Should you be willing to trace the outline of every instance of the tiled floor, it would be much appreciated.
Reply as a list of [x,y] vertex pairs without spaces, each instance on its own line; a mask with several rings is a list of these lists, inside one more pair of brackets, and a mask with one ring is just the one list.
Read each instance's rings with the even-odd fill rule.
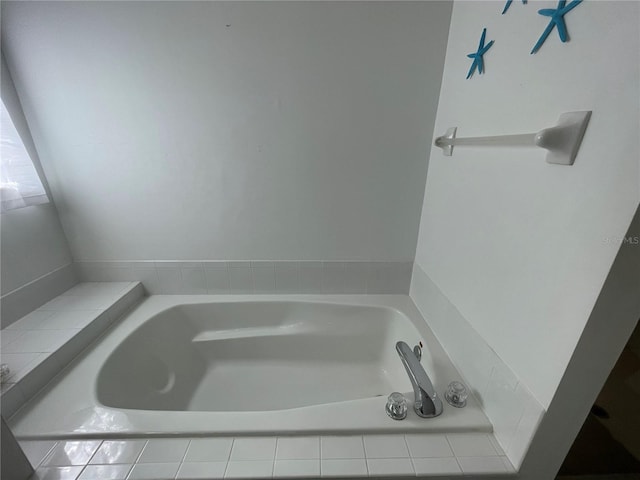
[[119,480],[150,479],[297,478],[370,477],[460,476],[474,474],[514,474],[513,468],[502,450],[496,447],[488,434],[413,434],[397,435],[274,437],[232,438],[228,437],[184,439],[180,438],[70,441],[26,441],[20,443],[36,470],[33,479],[80,480],[102,479]]

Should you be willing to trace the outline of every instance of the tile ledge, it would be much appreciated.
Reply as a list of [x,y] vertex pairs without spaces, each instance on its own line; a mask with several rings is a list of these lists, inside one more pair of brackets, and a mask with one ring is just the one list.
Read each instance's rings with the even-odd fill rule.
[[[10,373],[9,380],[1,384],[0,397],[2,401],[2,415],[6,418],[10,417],[52,379],[74,360],[76,356],[88,346],[128,309],[144,296],[144,290],[140,282],[81,282],[51,300],[44,305],[30,312],[0,331],[0,335],[6,331],[21,332],[56,332],[68,331],[69,336],[58,347],[46,352],[13,351],[5,353],[3,348],[4,355],[32,355],[36,357],[25,365]],[[47,310],[55,314],[62,312],[74,313],[85,312],[90,319],[81,329],[70,328],[52,329],[50,323],[47,329],[37,328],[20,328],[20,322],[36,312],[46,312]],[[70,298],[90,298],[100,294],[100,284],[111,287],[115,284],[122,284],[122,288],[103,292],[104,297],[101,301],[104,308],[84,309],[73,309],[63,306],[57,308],[53,306],[43,309],[48,304]],[[53,377],[42,374],[44,370],[53,369],[57,370]],[[23,388],[28,378],[34,384],[28,389]],[[91,285],[86,293],[79,290],[83,285]],[[20,340],[20,336],[6,345],[10,346],[13,342]],[[76,294],[69,294],[73,290],[83,292]],[[64,321],[64,315],[59,315],[60,321]],[[45,323],[51,318],[41,320]],[[43,378],[36,378],[39,374]]]

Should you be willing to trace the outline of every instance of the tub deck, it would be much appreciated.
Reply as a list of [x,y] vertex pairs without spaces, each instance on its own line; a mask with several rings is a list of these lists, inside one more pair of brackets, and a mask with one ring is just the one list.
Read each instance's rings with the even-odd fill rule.
[[393,421],[384,412],[387,395],[395,390],[403,392],[408,399],[413,400],[411,385],[393,346],[400,339],[412,345],[421,340],[425,346],[422,363],[441,396],[449,382],[461,377],[409,298],[395,295],[337,296],[288,295],[208,296],[149,296],[101,337],[9,421],[17,438],[116,438],[145,435],[158,436],[318,434],[492,432],[492,426],[472,396],[466,408],[458,409],[445,404],[443,415],[430,419],[419,418],[411,409],[405,421]]

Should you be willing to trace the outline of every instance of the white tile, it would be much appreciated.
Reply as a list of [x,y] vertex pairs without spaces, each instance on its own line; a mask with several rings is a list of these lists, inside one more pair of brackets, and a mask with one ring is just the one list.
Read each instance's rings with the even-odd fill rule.
[[411,278],[412,263],[406,262],[372,262],[369,271],[367,286],[367,293],[372,294],[408,294]]
[[41,441],[27,440],[19,442],[20,446],[25,454],[31,465],[36,469],[44,459],[55,446],[57,442],[55,441]]
[[492,457],[480,456],[482,457],[459,457],[458,461],[463,472],[465,475],[474,474],[494,474],[507,473],[507,470],[501,457],[496,456]]
[[298,262],[275,262],[276,291],[282,293],[294,293],[298,291],[299,284],[298,280],[299,276],[299,266]]
[[146,440],[118,440],[110,441],[104,441],[91,460],[90,464],[132,464],[136,462],[146,443]]
[[459,475],[463,474],[455,457],[449,457],[447,458],[412,458],[413,463],[416,475],[434,476],[439,475]]
[[158,273],[154,263],[152,262],[148,263],[144,262],[135,262],[133,269],[133,278],[142,283],[147,292],[152,295],[161,293],[161,288]]
[[114,296],[109,294],[98,293],[94,294],[89,294],[82,296],[59,296],[51,300],[38,308],[38,311],[63,311],[86,310],[102,310],[106,308],[112,303]]
[[449,434],[447,438],[451,446],[456,457],[496,456],[497,454],[486,434]]
[[11,382],[15,382],[19,380],[24,376],[23,372],[31,369],[31,365],[33,365],[36,360],[41,358],[42,354],[40,353],[5,353],[0,354],[0,362],[9,366],[10,372],[5,381]]
[[369,459],[368,457],[367,462],[369,476],[374,477],[386,477],[391,476],[395,478],[402,476],[415,476],[414,468],[409,458],[399,458]]
[[365,453],[367,458],[409,458],[409,452],[403,435],[363,435]]
[[323,266],[322,262],[301,262],[299,272],[299,293],[322,294],[323,292]]
[[496,437],[494,431],[494,435],[489,434],[488,437],[493,447],[497,454],[501,456],[505,455],[505,453],[500,443]]
[[133,464],[118,464],[116,465],[88,465],[82,472],[78,480],[126,480],[129,473],[132,468]]
[[48,318],[52,316],[55,313],[52,311],[40,311],[36,310],[26,315],[9,326],[4,331],[3,329],[0,335],[4,335],[7,330],[28,330],[39,329],[41,324]]
[[160,263],[157,263],[156,266],[161,293],[166,294],[177,294],[182,292],[182,274],[180,268],[173,266],[164,266]]
[[75,310],[72,311],[48,312],[53,314],[42,323],[39,328],[41,330],[78,329],[83,328],[97,318],[104,310]]
[[0,331],[0,347],[3,353],[8,353],[6,349],[9,345],[22,337],[26,332],[21,330],[4,329]]
[[61,368],[53,355],[47,354],[40,354],[43,356],[36,360],[29,371],[25,373],[23,377],[20,381],[19,386],[22,391],[25,398],[29,399],[33,396],[60,372]]
[[316,478],[320,476],[320,459],[294,459],[292,460],[276,460],[274,467],[274,477],[310,478]]
[[88,326],[81,330],[72,338],[60,348],[51,354],[45,353],[40,355],[46,356],[48,361],[54,362],[61,370],[67,365],[74,360],[76,356],[80,354],[106,327],[98,328],[105,323],[102,317],[103,313],[98,319],[93,322]]
[[233,441],[233,438],[203,438],[201,439],[192,439],[187,450],[184,462],[208,462],[227,461],[229,458]]
[[174,479],[178,471],[180,463],[153,463],[135,464],[127,479],[130,480],[157,480],[161,479],[165,480]]
[[251,268],[249,262],[230,262],[228,267],[229,285],[229,292],[237,294],[252,293],[253,286],[253,282]]
[[321,477],[336,477],[359,476],[367,476],[368,474],[366,460],[362,458],[363,459],[321,459]]
[[485,413],[492,423],[495,437],[505,444],[510,444],[516,432],[518,424],[524,412],[524,405],[515,392],[508,386],[496,380],[493,374],[489,380],[484,394],[482,398]]
[[409,293],[413,262],[393,262],[389,272],[389,291],[386,293],[395,294],[401,294],[405,295]]
[[343,293],[344,283],[344,263],[340,262],[323,262],[323,293],[330,294],[339,294]]
[[150,439],[144,448],[138,460],[139,463],[146,463],[163,462],[167,463],[176,462],[181,462],[183,459],[190,441],[186,439],[175,438],[177,439]]
[[132,262],[76,262],[75,265],[83,282],[118,282],[130,280],[133,274]]
[[385,294],[388,290],[389,276],[387,272],[388,270],[388,264],[384,262],[372,262],[369,269],[367,281],[367,294]]
[[213,294],[223,294],[229,292],[229,286],[228,267],[226,262],[204,262],[204,270],[207,283],[208,293]]
[[500,362],[495,364],[490,376],[491,383],[495,386],[499,386],[506,390],[512,390],[514,393],[519,382],[517,377],[505,363]]
[[410,453],[411,457],[418,458],[443,457],[452,457],[454,454],[444,434],[407,434],[405,437]]
[[362,437],[360,436],[323,436],[321,439],[321,459],[364,459],[365,455]]
[[411,297],[425,318],[429,320],[430,324],[435,321],[444,322],[449,302],[439,289],[422,269],[419,265],[414,264],[411,285]]
[[273,262],[251,262],[251,266],[253,278],[253,289],[255,293],[272,293],[276,290],[275,269]]
[[3,417],[10,418],[25,402],[24,394],[17,384],[2,384],[2,395],[0,403],[0,411]]
[[93,293],[99,288],[98,286],[103,284],[103,282],[81,282],[69,289],[62,293],[61,295],[65,296],[70,295],[84,295]]
[[218,462],[208,462],[182,463],[177,475],[176,479],[193,480],[205,479],[207,480],[220,479],[224,478],[225,469],[227,465],[227,461],[220,461]]
[[34,330],[24,331],[24,334],[2,349],[3,353],[37,353],[52,352],[56,350],[65,343],[73,336],[80,331],[76,329],[67,329],[63,330],[51,330],[47,331],[41,330]]
[[[18,385],[14,382],[4,382],[0,384],[0,393],[3,395],[9,392],[9,390],[14,389],[19,390],[19,389]],[[4,417],[4,412],[3,415]]]
[[454,305],[447,301],[447,308],[444,321],[440,326],[439,331],[442,335],[443,343],[451,346],[450,356],[455,359],[456,366],[468,381],[467,387],[480,393],[481,400],[493,368],[496,363],[501,361],[481,336],[474,329]]
[[43,466],[62,466],[83,465],[87,464],[102,442],[92,440],[90,441],[60,441],[46,458],[43,462]]
[[523,385],[519,385],[517,390],[523,390],[520,394],[520,398],[524,399],[525,406],[523,415],[517,427],[516,432],[511,440],[508,444],[504,444],[504,448],[514,466],[519,468],[528,450],[534,435],[545,413],[544,409],[533,397]]
[[272,460],[275,458],[276,438],[272,437],[266,437],[262,438],[235,438],[233,444],[230,459],[234,461],[253,460]]
[[84,467],[78,466],[68,466],[66,467],[42,467],[37,470],[31,478],[30,480],[76,480]]
[[513,465],[507,456],[502,456],[502,454],[499,458],[501,459],[505,467],[506,472],[511,473],[515,473],[516,471],[515,467]]
[[274,463],[273,459],[269,461],[264,460],[260,461],[232,461],[228,462],[224,478],[240,478],[244,479],[267,478],[271,478],[273,470]]
[[200,266],[196,268],[191,267],[189,268],[182,268],[182,292],[186,294],[205,294],[208,292],[206,280],[203,268]]
[[276,460],[299,459],[320,459],[320,437],[278,437],[277,441]]
[[[76,285],[62,294],[64,296],[74,295],[81,296],[100,294],[112,296],[115,296],[119,294],[129,285],[130,281],[124,281],[122,282],[84,282]],[[125,266],[125,262],[121,262],[121,266]]]
[[367,284],[370,266],[369,262],[346,262],[344,265],[344,271],[343,292],[349,294],[365,294],[367,291]]

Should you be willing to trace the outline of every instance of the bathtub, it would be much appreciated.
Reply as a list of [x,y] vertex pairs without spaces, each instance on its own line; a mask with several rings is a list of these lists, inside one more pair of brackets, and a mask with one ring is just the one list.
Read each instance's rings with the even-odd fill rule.
[[[412,410],[413,390],[394,347],[397,341],[424,345],[422,363],[441,397],[448,383],[461,377],[409,298],[395,295],[365,296],[187,296],[149,296],[111,328],[13,417],[9,423],[18,438],[99,438],[147,435],[329,434],[333,433],[493,431],[491,425],[473,398],[461,410],[445,403],[442,415],[431,419],[420,418]],[[410,401],[409,417],[402,421],[391,420],[385,413],[386,397],[393,391],[403,392]]]

